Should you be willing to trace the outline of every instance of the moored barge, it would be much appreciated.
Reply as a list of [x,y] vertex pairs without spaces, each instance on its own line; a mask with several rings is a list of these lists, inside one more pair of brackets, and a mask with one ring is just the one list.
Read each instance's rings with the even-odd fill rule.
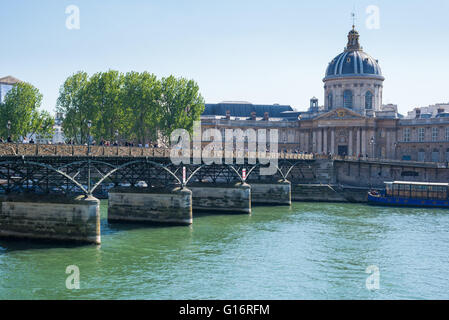
[[374,205],[398,206],[417,207],[449,208],[449,183],[435,183],[419,182],[397,181],[392,182],[385,182],[385,190],[381,191],[370,191],[368,194],[368,203]]

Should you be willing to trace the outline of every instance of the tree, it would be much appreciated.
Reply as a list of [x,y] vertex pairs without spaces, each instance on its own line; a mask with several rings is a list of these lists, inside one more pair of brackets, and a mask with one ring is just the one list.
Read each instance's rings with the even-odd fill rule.
[[125,75],[122,99],[124,110],[126,110],[127,120],[129,130],[128,134],[131,138],[135,137],[138,142],[144,145],[149,141],[154,141],[157,137],[157,129],[160,118],[160,109],[159,100],[161,92],[161,88],[160,83],[155,75],[147,72],[140,73],[134,72],[130,72]]
[[92,129],[91,133],[97,141],[100,139],[115,140],[117,130],[122,138],[136,141],[144,145],[148,142],[161,138],[167,143],[172,130],[179,128],[186,129],[192,132],[194,121],[199,119],[204,107],[204,101],[199,92],[199,87],[194,81],[182,78],[178,79],[172,76],[158,80],[156,76],[147,72],[129,72],[125,75],[117,71],[110,70],[106,72],[99,72],[90,77],[85,72],[79,72],[69,77],[62,86],[57,103],[58,111],[64,114],[63,128],[65,136],[69,138],[74,138],[76,143],[85,143],[87,139],[87,121],[92,119]]
[[172,131],[179,128],[185,129],[192,133],[193,129],[193,122],[199,120],[201,114],[204,110],[204,100],[199,91],[199,87],[195,81],[182,78],[175,78],[174,76],[170,76],[161,80],[161,97],[160,101],[161,107],[161,120],[159,124],[159,129],[164,142],[167,143]]
[[65,137],[73,140],[77,143],[83,143],[87,142],[87,121],[95,115],[95,110],[90,106],[87,94],[88,74],[80,71],[67,78],[66,80],[59,90],[59,96],[57,100],[57,111],[65,115],[62,124]]
[[93,135],[99,138],[103,138],[107,140],[113,140],[115,136],[115,131],[123,129],[126,125],[124,121],[125,119],[125,111],[122,107],[122,91],[124,76],[117,71],[112,70],[102,73],[96,73],[90,78],[86,88],[87,92],[87,98],[90,106],[97,113],[92,117],[93,125]]
[[42,100],[42,95],[37,88],[28,83],[20,82],[13,86],[13,87],[7,94],[4,101],[0,106],[0,131],[2,136],[7,136],[8,134],[7,124],[9,120],[11,124],[10,134],[13,139],[17,139],[20,137],[29,137],[34,134],[43,135],[50,135],[53,131],[54,120],[48,112],[39,110]]

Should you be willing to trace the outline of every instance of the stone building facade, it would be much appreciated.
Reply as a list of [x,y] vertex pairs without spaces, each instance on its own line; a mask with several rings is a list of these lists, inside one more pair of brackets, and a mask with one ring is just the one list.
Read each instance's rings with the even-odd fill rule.
[[279,149],[294,152],[326,154],[345,156],[428,162],[449,162],[449,112],[445,107],[438,108],[432,113],[422,113],[418,107],[407,118],[397,113],[397,105],[382,105],[382,95],[384,78],[378,61],[363,51],[359,43],[359,35],[354,26],[349,33],[347,45],[342,53],[336,56],[328,65],[324,79],[324,106],[319,106],[318,99],[312,98],[309,110],[302,112],[295,112],[290,106],[268,105],[255,106],[248,103],[236,107],[235,104],[225,103],[206,106],[206,110],[202,117],[203,130],[209,128],[216,128],[223,131],[227,128],[240,128],[244,130],[251,128],[279,129]]

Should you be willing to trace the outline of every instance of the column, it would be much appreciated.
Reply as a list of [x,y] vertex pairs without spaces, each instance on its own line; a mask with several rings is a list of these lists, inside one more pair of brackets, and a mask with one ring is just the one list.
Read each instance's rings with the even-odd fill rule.
[[331,133],[331,152],[334,156],[336,154],[335,149],[335,130],[336,129],[332,128]]
[[353,156],[353,131],[351,127],[349,130],[349,134],[348,151],[348,156]]
[[367,152],[366,147],[366,129],[363,128],[362,131],[362,135],[361,139],[362,147],[361,152],[363,156],[365,156]]
[[360,155],[361,151],[360,147],[361,145],[360,139],[361,141],[361,135],[360,128],[357,128],[356,150],[356,156],[358,157]]
[[318,133],[317,134],[317,153],[322,153],[322,129],[319,129]]
[[315,153],[317,152],[317,134],[316,130],[313,130],[312,135],[312,152]]
[[323,151],[326,155],[328,152],[328,144],[327,129],[324,129],[323,136]]

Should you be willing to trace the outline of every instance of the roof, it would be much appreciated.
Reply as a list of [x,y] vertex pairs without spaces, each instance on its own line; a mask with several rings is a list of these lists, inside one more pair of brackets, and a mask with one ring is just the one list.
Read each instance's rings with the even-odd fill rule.
[[362,51],[350,51],[341,53],[330,62],[326,71],[326,79],[338,78],[345,77],[375,77],[383,80],[382,72],[377,60],[376,60],[366,53]]
[[248,102],[222,102],[217,104],[206,104],[205,109],[202,115],[206,116],[213,115],[226,116],[226,112],[230,111],[231,116],[238,117],[250,117],[252,112],[256,112],[256,117],[263,117],[266,111],[267,113],[268,111],[269,117],[275,117],[282,118],[291,117],[293,113],[284,113],[294,111],[290,105],[280,105],[276,104],[272,105],[266,105],[252,104]]
[[340,54],[330,62],[327,68],[324,81],[337,78],[356,77],[366,77],[375,78],[380,80],[384,80],[378,61],[363,51],[363,50],[359,43],[359,33],[353,28],[348,35],[348,43],[343,53]]
[[5,76],[7,77],[0,78],[0,84],[14,85],[15,84],[21,82],[20,80],[12,76]]
[[431,186],[444,186],[449,187],[449,183],[444,183],[426,182],[421,182],[403,181],[396,181],[392,182],[385,182],[385,184],[395,184],[410,185],[414,185]]

